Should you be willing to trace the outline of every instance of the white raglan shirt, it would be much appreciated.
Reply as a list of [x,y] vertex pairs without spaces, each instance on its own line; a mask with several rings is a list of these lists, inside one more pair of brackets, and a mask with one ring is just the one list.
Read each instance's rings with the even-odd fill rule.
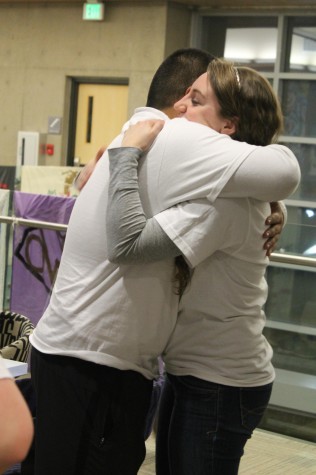
[[[105,223],[109,176],[107,151],[96,165],[94,172],[77,199],[71,215],[61,262],[49,305],[31,337],[32,346],[45,353],[67,355],[121,369],[129,369],[138,371],[148,378],[153,378],[157,373],[157,356],[161,354],[175,326],[179,301],[170,284],[173,278],[173,259],[150,264],[117,266],[108,262]],[[206,127],[183,119],[169,120],[162,112],[148,108],[139,108],[130,122],[157,117],[167,122],[146,157],[140,163],[140,191],[146,214],[151,216],[180,201],[207,197],[211,201],[215,200],[230,179],[241,166],[263,155],[266,163],[269,157],[296,170],[297,164],[295,156],[283,146],[257,147],[237,142]],[[267,192],[265,180],[259,180],[263,187],[257,186],[255,192]],[[120,146],[122,135],[113,141],[110,147]],[[279,185],[278,193],[269,200],[279,200]],[[247,188],[242,191],[247,197]],[[229,193],[235,192],[230,188]]]
[[249,199],[219,199],[212,205],[205,200],[175,207],[161,213],[155,217],[163,229],[181,250],[191,264],[195,267],[191,284],[181,299],[177,324],[163,354],[166,370],[173,375],[190,375],[212,382],[232,386],[250,387],[263,385],[272,382],[275,376],[272,364],[272,349],[262,333],[266,320],[263,309],[267,296],[267,284],[265,278],[265,273],[268,260],[262,247],[262,235],[266,227],[264,223],[270,211],[269,204]]

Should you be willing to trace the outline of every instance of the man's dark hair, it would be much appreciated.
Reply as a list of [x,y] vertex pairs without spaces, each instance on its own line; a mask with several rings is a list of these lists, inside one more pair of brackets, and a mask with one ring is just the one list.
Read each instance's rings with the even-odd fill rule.
[[147,106],[162,110],[168,107],[172,107],[180,98],[184,96],[186,91],[200,75],[206,72],[208,65],[215,57],[204,50],[194,48],[178,49],[165,59],[156,72],[152,80],[147,97]]

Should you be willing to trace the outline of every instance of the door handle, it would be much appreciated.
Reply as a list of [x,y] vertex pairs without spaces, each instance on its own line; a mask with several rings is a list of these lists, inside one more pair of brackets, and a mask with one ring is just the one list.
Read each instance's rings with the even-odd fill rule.
[[93,104],[94,98],[93,96],[89,96],[88,99],[88,111],[87,124],[86,141],[87,143],[91,143],[92,124],[93,110]]

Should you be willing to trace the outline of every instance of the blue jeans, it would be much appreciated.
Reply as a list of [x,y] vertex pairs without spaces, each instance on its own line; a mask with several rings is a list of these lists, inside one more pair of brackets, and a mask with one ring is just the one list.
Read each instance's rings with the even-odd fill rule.
[[156,455],[156,475],[234,475],[238,474],[239,463],[246,443],[259,423],[269,402],[272,389],[272,384],[256,387],[233,387],[216,384],[190,376],[183,376],[179,377],[168,374],[165,383],[160,403],[158,425]]

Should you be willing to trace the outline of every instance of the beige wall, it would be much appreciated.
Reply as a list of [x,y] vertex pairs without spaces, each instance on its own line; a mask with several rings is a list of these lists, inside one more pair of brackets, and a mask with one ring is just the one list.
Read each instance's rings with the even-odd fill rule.
[[168,7],[167,14],[166,30],[165,39],[165,56],[167,56],[177,49],[190,46],[190,42],[191,20],[192,11],[186,7],[175,4],[170,3]]
[[[14,165],[16,160],[17,136],[18,130],[36,131],[47,134],[48,116],[60,116],[64,118],[64,131],[67,132],[67,80],[67,76],[120,77],[129,78],[129,114],[136,107],[145,103],[148,86],[155,70],[167,53],[179,47],[188,46],[189,30],[189,13],[185,7],[178,6],[169,8],[160,2],[146,4],[142,3],[106,4],[105,20],[101,22],[88,22],[82,20],[82,4],[64,5],[42,5],[0,4],[0,102],[1,106],[0,123],[0,165]],[[65,135],[48,135],[48,143],[55,144],[55,155],[47,159],[47,164],[52,165],[64,164],[67,139]],[[181,15],[181,25],[176,21],[177,15]]]

